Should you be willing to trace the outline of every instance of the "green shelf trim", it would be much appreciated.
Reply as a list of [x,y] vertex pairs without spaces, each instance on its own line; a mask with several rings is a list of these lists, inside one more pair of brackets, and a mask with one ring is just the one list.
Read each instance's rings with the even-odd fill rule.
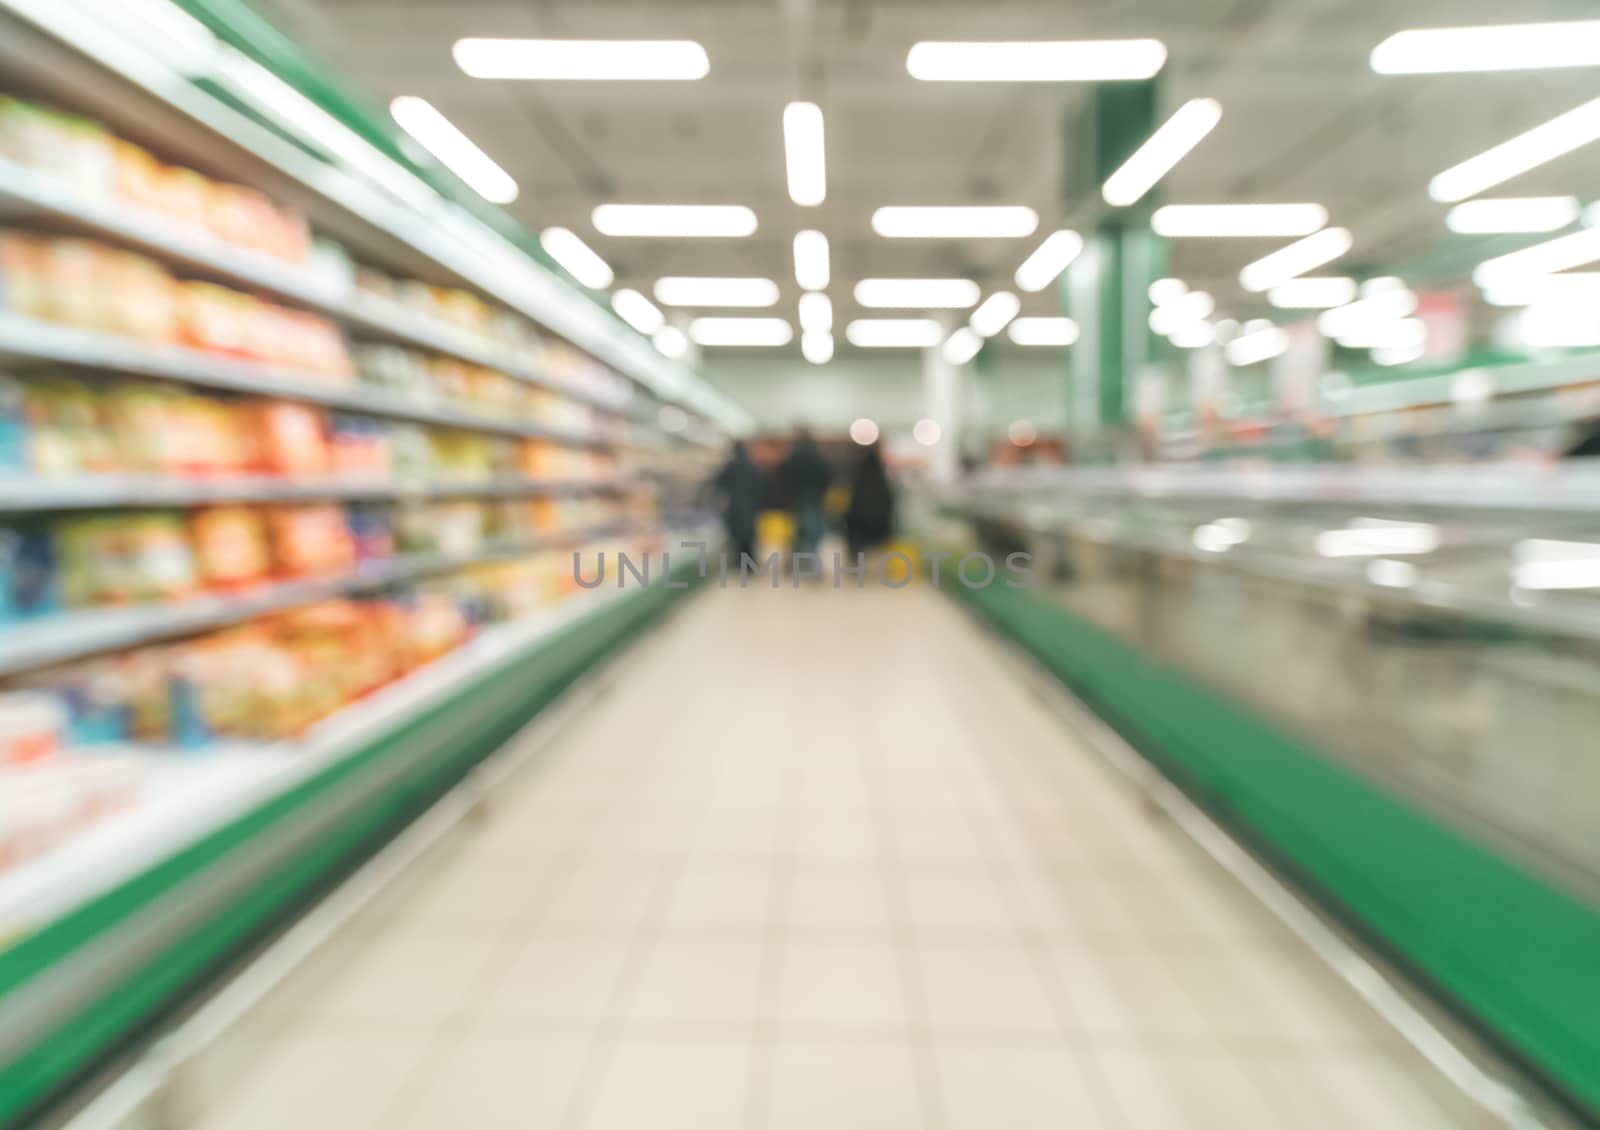
[[[229,859],[343,785],[365,775],[382,773],[385,763],[416,758],[416,768],[375,791],[354,814],[222,908],[16,1060],[0,1065],[0,1128],[19,1128],[125,1043],[187,999],[254,942],[308,904],[325,887],[389,839],[598,662],[636,636],[687,591],[658,585],[623,595],[464,686],[438,704],[296,786],[0,953],[0,1000],[83,947],[106,937],[136,914],[159,909],[156,904],[178,886]],[[693,563],[673,570],[677,581],[696,581]]]
[[1334,760],[1171,667],[1153,661],[1120,638],[1036,596],[1001,586],[972,591],[956,585],[948,591],[1041,662],[1210,812],[1273,858],[1341,919],[1407,969],[1444,1004],[1524,1065],[1585,1119],[1600,1118],[1600,912],[1342,767]]

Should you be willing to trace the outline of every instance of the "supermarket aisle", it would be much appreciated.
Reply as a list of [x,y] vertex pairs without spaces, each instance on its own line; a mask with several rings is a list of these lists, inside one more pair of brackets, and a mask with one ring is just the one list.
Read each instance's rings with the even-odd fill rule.
[[1264,913],[1176,834],[1151,821],[1137,800],[1008,677],[989,644],[954,608],[927,591],[818,592],[709,592],[621,664],[615,689],[522,774],[486,823],[457,836],[276,997],[200,1124],[211,1128],[692,1130],[980,1130],[1042,1128],[1457,1127],[1483,1124]]

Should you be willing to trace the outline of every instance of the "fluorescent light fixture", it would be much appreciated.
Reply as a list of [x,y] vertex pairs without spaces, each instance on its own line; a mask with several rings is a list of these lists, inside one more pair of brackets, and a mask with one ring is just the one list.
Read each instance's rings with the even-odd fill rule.
[[1559,230],[1578,219],[1580,210],[1577,198],[1570,196],[1537,197],[1470,200],[1457,205],[1445,216],[1448,230],[1459,233],[1543,233]]
[[777,305],[780,294],[778,286],[772,279],[756,277],[663,277],[655,283],[654,294],[657,301],[668,306],[695,306],[761,308]]
[[609,40],[485,38],[464,38],[454,43],[453,56],[462,71],[473,78],[560,81],[631,81],[698,80],[709,72],[708,56],[700,43],[678,40]]
[[1215,299],[1206,291],[1189,291],[1172,301],[1159,306],[1149,314],[1148,325],[1154,333],[1168,335],[1185,326],[1200,322],[1209,317],[1215,310]]
[[1521,282],[1531,277],[1551,274],[1600,260],[1600,228],[1588,228],[1583,230],[1542,242],[1520,250],[1485,261],[1474,270],[1473,279],[1479,286],[1488,289]]
[[668,325],[658,330],[653,336],[653,342],[659,352],[671,359],[681,359],[686,356],[688,349],[688,340],[684,333],[676,327]]
[[942,346],[943,358],[952,365],[964,365],[975,357],[982,347],[984,338],[969,327],[961,327],[954,331]]
[[1116,206],[1132,205],[1142,198],[1186,155],[1215,128],[1222,115],[1220,103],[1210,98],[1197,98],[1186,102],[1164,123],[1104,183],[1102,194],[1107,203]]
[[1411,363],[1422,358],[1426,352],[1425,341],[1411,344],[1382,345],[1372,348],[1371,353],[1372,362],[1381,367],[1394,367]]
[[819,106],[810,102],[791,102],[784,108],[783,119],[788,187],[792,201],[803,206],[815,206],[822,203],[826,195],[826,171],[823,116]]
[[1251,291],[1263,291],[1334,260],[1348,252],[1353,244],[1353,237],[1347,228],[1335,227],[1319,231],[1249,264],[1240,271],[1239,280],[1241,287]]
[[785,319],[766,317],[703,317],[694,319],[689,324],[689,337],[698,345],[712,347],[774,347],[786,345],[793,339],[793,329]]
[[1341,557],[1425,554],[1434,551],[1441,543],[1438,528],[1426,523],[1405,522],[1376,519],[1355,519],[1347,527],[1322,531],[1314,538],[1314,547],[1319,556]]
[[1596,98],[1438,174],[1429,182],[1428,191],[1433,200],[1445,203],[1461,201],[1600,138],[1600,98]]
[[833,327],[833,310],[830,298],[824,293],[810,292],[801,295],[798,305],[799,322],[804,333],[830,333]]
[[1600,346],[1600,312],[1591,307],[1553,306],[1533,305],[1522,311],[1516,321],[1516,334],[1523,344],[1535,348],[1575,348]]
[[1415,566],[1408,562],[1383,558],[1379,558],[1369,562],[1366,569],[1366,577],[1373,583],[1382,587],[1407,588],[1415,584],[1418,572]]
[[392,100],[390,107],[392,117],[403,129],[483,198],[493,203],[505,204],[517,199],[518,187],[513,178],[426,100],[412,96],[400,96]]
[[1021,317],[1014,319],[1006,330],[1012,342],[1020,346],[1065,347],[1072,345],[1079,339],[1080,333],[1077,323],[1067,317]]
[[1156,306],[1165,305],[1180,297],[1188,291],[1188,285],[1181,280],[1174,278],[1162,278],[1154,281],[1148,288],[1148,296],[1151,303]]
[[834,355],[834,340],[830,332],[802,332],[801,345],[802,354],[809,363],[819,365],[828,363]]
[[611,303],[617,314],[642,334],[653,335],[665,325],[665,318],[661,311],[642,294],[635,290],[624,288],[613,293]]
[[1223,347],[1224,355],[1229,364],[1238,367],[1252,365],[1278,356],[1287,351],[1289,343],[1287,333],[1277,326],[1268,326],[1239,335]]
[[1313,203],[1271,204],[1170,205],[1157,209],[1152,218],[1152,228],[1158,234],[1171,238],[1231,238],[1294,237],[1308,235],[1323,227],[1328,217],[1324,206]]
[[1267,297],[1273,307],[1289,309],[1327,309],[1346,305],[1356,300],[1357,286],[1353,279],[1346,277],[1301,277],[1287,280],[1270,288]]
[[1081,82],[1148,79],[1160,71],[1168,55],[1162,42],[1152,39],[1125,39],[1121,40],[917,42],[909,51],[906,64],[909,75],[922,81],[971,82]]
[[1417,309],[1418,299],[1414,292],[1404,288],[1392,290],[1380,290],[1352,303],[1324,311],[1317,319],[1317,330],[1326,336],[1343,340],[1347,337],[1366,331],[1369,327],[1387,324],[1409,317]]
[[955,309],[973,306],[981,297],[981,289],[976,282],[966,279],[951,278],[947,279],[862,279],[855,285],[854,292],[856,302],[865,307],[919,309]]
[[552,258],[581,284],[592,289],[605,289],[614,282],[614,273],[607,263],[574,233],[564,227],[552,227],[544,230],[540,237],[541,246]]
[[931,319],[858,319],[847,324],[845,337],[853,345],[864,348],[924,348],[940,344],[944,336],[939,323]]
[[828,240],[822,232],[814,230],[803,230],[796,234],[793,241],[796,282],[805,290],[825,290],[830,282],[830,257]]
[[1495,306],[1559,305],[1563,304],[1600,306],[1600,273],[1588,272],[1567,273],[1530,276],[1485,290],[1483,297],[1487,304]]
[[942,435],[942,430],[938,422],[931,418],[923,418],[914,423],[912,431],[913,439],[920,445],[929,447],[937,445]]
[[852,441],[862,446],[867,446],[873,443],[878,439],[880,432],[878,425],[869,418],[858,418],[849,425],[848,433]]
[[878,235],[889,238],[1020,238],[1033,234],[1038,225],[1038,215],[1032,208],[1024,206],[885,206],[877,209],[872,216],[872,227]]
[[1052,233],[1016,270],[1014,280],[1019,288],[1029,293],[1040,291],[1054,281],[1081,252],[1084,245],[1082,238],[1077,232],[1063,229]]
[[1417,318],[1403,318],[1393,320],[1359,324],[1348,328],[1336,335],[1339,344],[1347,348],[1394,351],[1421,349],[1426,344],[1427,332],[1426,323]]
[[1211,323],[1201,320],[1180,326],[1167,335],[1169,342],[1175,347],[1183,349],[1199,349],[1213,344],[1215,337],[1215,330]]
[[1575,589],[1600,587],[1600,544],[1552,539],[1525,539],[1517,543],[1514,552],[1513,578],[1516,586],[1526,589]]
[[1193,544],[1198,548],[1208,552],[1222,552],[1248,541],[1252,533],[1252,525],[1247,519],[1237,518],[1222,518],[1196,528],[1192,536]]
[[1006,291],[1000,291],[993,294],[974,310],[969,321],[970,328],[981,338],[991,338],[1005,328],[1020,311],[1021,303],[1017,295]]
[[757,216],[750,208],[740,205],[669,205],[603,204],[593,210],[592,223],[603,234],[616,237],[697,238],[740,238],[752,235],[758,228]]
[[1422,74],[1549,69],[1600,65],[1600,20],[1407,30],[1389,36],[1372,51],[1369,63],[1378,74]]

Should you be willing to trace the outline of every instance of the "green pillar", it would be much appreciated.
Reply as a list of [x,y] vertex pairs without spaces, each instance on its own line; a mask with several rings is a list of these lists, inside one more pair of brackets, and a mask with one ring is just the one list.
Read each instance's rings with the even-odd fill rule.
[[1063,185],[1065,214],[1096,217],[1084,235],[1085,249],[1060,282],[1064,310],[1080,324],[1081,337],[1068,355],[1068,421],[1077,438],[1126,431],[1133,423],[1135,375],[1156,357],[1157,341],[1147,328],[1148,285],[1166,272],[1167,244],[1149,229],[1155,191],[1131,208],[1111,208],[1102,202],[1099,191],[1105,180],[1158,126],[1158,84],[1150,81],[1102,84],[1090,90],[1085,107],[1067,124]]

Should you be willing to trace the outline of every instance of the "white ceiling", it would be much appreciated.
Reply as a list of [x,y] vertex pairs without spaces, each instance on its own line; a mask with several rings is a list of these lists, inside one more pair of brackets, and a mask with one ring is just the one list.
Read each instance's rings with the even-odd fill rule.
[[[1357,237],[1344,268],[1401,268],[1451,239],[1425,184],[1442,170],[1600,93],[1598,70],[1416,77],[1373,75],[1366,60],[1373,45],[1400,28],[1593,17],[1587,0],[1523,0],[1512,9],[1494,0],[668,0],[257,0],[268,16],[381,105],[396,94],[421,94],[459,125],[519,181],[522,195],[509,209],[532,229],[561,224],[578,232],[615,267],[620,284],[645,290],[661,275],[765,275],[783,285],[781,313],[793,320],[796,297],[789,246],[794,230],[818,226],[833,243],[833,299],[839,322],[856,315],[849,288],[861,277],[964,275],[1000,287],[1039,239],[977,242],[881,239],[869,230],[872,209],[892,203],[1026,203],[1040,211],[1044,231],[1092,223],[1099,199],[1062,202],[1064,127],[1086,92],[1082,86],[923,84],[906,75],[905,51],[920,39],[1160,38],[1170,49],[1161,96],[1168,111],[1190,97],[1215,96],[1225,108],[1221,125],[1164,183],[1167,202],[1318,201]],[[533,83],[470,80],[452,63],[450,44],[462,36],[689,38],[705,44],[712,65],[708,79],[683,83]],[[757,210],[761,229],[748,240],[669,241],[608,239],[593,231],[589,211],[605,202],[743,203]],[[819,208],[799,208],[787,197],[780,122],[783,104],[799,97],[820,103],[827,122],[828,198]],[[1239,267],[1286,241],[1186,240],[1173,245],[1173,273],[1218,295],[1224,313],[1258,313],[1233,283]],[[1600,179],[1600,144],[1505,184],[1504,194],[1587,193]],[[1049,292],[1029,297],[1024,313],[1053,313]]]

